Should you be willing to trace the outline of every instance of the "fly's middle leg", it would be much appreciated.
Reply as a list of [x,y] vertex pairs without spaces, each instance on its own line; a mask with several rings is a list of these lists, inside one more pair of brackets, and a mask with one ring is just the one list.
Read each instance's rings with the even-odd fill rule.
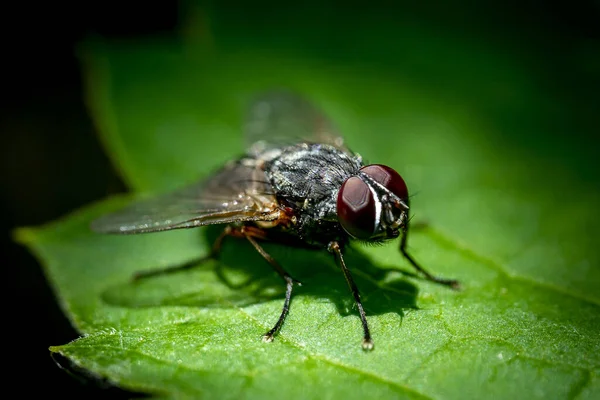
[[289,311],[293,286],[294,284],[301,285],[301,282],[295,279],[286,271],[282,268],[272,256],[267,253],[257,240],[267,240],[267,236],[265,231],[259,228],[252,226],[245,226],[239,227],[227,226],[215,241],[209,254],[201,258],[185,264],[138,272],[132,277],[135,281],[154,276],[166,274],[190,269],[205,261],[218,259],[222,248],[223,241],[227,236],[242,238],[246,238],[258,252],[273,268],[282,278],[286,284],[286,289],[285,298],[281,314],[273,328],[263,335],[263,340],[267,342],[271,342],[282,326]]
[[263,335],[263,341],[267,342],[271,342],[282,326],[289,311],[291,299],[292,291],[294,283],[300,286],[302,283],[295,279],[277,263],[275,259],[265,251],[263,247],[257,242],[256,238],[261,239],[266,239],[266,235],[264,231],[255,227],[245,226],[239,229],[239,234],[243,235],[253,246],[259,253],[273,268],[282,278],[286,283],[286,291],[285,298],[281,314],[273,328],[271,329]]

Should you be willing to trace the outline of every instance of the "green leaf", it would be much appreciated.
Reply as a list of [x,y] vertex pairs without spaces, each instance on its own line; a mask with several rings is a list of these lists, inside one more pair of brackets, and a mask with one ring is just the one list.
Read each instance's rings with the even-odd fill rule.
[[[393,43],[410,52],[427,43],[429,48],[451,47],[458,60],[487,72],[471,75],[473,85],[460,90],[469,71],[442,66],[425,57],[425,69],[442,82],[456,82],[457,87],[437,88],[407,79],[400,59],[357,42],[355,48],[322,53],[315,46],[284,53],[261,48],[264,38],[224,32],[219,51],[181,40],[159,38],[136,43],[91,42],[83,49],[89,104],[108,153],[133,190],[144,193],[166,191],[201,178],[243,151],[241,127],[244,104],[258,91],[284,86],[300,91],[324,108],[344,133],[350,145],[370,161],[394,166],[405,178],[413,195],[414,220],[429,224],[412,232],[409,245],[413,255],[434,274],[460,279],[465,289],[457,293],[413,277],[394,245],[355,248],[345,257],[361,291],[375,342],[373,353],[360,350],[361,328],[347,285],[330,254],[266,244],[264,248],[304,284],[295,288],[290,315],[274,343],[263,343],[260,336],[274,324],[282,307],[283,283],[247,242],[226,240],[221,261],[132,283],[131,276],[138,271],[187,263],[207,253],[219,230],[207,228],[132,236],[94,235],[88,228],[90,220],[129,201],[118,197],[85,208],[47,226],[20,229],[15,236],[40,259],[68,317],[83,336],[71,343],[51,347],[50,351],[68,358],[72,363],[125,388],[164,397],[247,398],[598,398],[600,394],[600,267],[596,239],[600,193],[584,172],[591,162],[563,143],[548,136],[543,122],[548,114],[545,89],[529,86],[534,71],[499,53],[466,47],[461,41],[422,31]],[[506,81],[502,94],[490,75],[497,71]],[[526,115],[517,122],[499,117],[505,114]],[[358,62],[359,54],[369,54],[373,63]],[[376,66],[382,57],[389,57],[387,67]]]

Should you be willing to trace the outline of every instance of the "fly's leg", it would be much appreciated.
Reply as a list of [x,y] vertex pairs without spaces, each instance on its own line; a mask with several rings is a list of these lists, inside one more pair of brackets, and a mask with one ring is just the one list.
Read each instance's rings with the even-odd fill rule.
[[362,348],[368,351],[373,349],[374,345],[371,336],[363,306],[360,297],[359,291],[348,269],[345,264],[340,246],[338,242],[334,241],[327,246],[329,251],[334,253],[344,274],[346,280],[350,288],[359,312],[359,315],[362,323],[364,335],[363,336]]
[[402,232],[402,236],[400,244],[400,250],[404,257],[410,262],[412,266],[428,280],[436,283],[444,285],[456,290],[460,289],[460,285],[459,281],[450,279],[441,278],[433,275],[426,270],[418,264],[408,252],[406,248],[407,247],[408,229],[408,222],[404,228]]
[[138,280],[150,277],[190,269],[206,261],[219,258],[224,238],[228,236],[246,238],[253,246],[286,282],[286,290],[285,299],[281,315],[273,328],[263,336],[263,340],[270,343],[283,324],[288,313],[291,300],[291,296],[294,282],[300,286],[300,282],[290,276],[258,243],[255,238],[266,240],[266,235],[264,231],[256,227],[244,226],[240,228],[237,227],[227,226],[221,234],[216,239],[209,254],[201,259],[181,265],[164,268],[138,272],[134,275],[133,280]]
[[177,265],[168,267],[137,272],[133,275],[132,280],[136,281],[150,277],[191,269],[207,261],[218,259],[222,247],[222,243],[225,237],[232,235],[232,228],[228,225],[214,242],[209,254],[199,259],[194,260],[181,265]]
[[286,283],[286,291],[284,303],[280,316],[273,328],[271,329],[263,335],[263,341],[267,342],[271,342],[282,326],[289,311],[290,304],[293,285],[295,283],[300,286],[302,284],[293,278],[278,264],[276,260],[265,251],[256,240],[255,238],[266,239],[266,235],[261,229],[253,227],[242,227],[239,233],[247,238],[247,239],[259,253],[274,269],[282,278]]

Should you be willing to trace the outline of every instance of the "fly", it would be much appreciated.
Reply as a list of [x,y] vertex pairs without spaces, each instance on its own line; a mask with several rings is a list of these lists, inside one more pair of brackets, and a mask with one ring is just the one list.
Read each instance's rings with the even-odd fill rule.
[[[407,187],[402,177],[392,168],[378,164],[364,165],[360,156],[348,149],[330,121],[317,109],[304,99],[288,92],[269,92],[257,98],[250,106],[244,126],[247,150],[245,155],[228,163],[209,178],[199,183],[156,198],[136,203],[92,222],[92,230],[102,233],[137,234],[218,224],[226,225],[214,244],[209,257],[218,258],[222,242],[227,236],[245,238],[285,281],[286,289],[284,304],[277,322],[262,338],[269,343],[279,331],[288,313],[294,284],[301,285],[264,250],[260,243],[264,241],[294,242],[316,248],[325,249],[335,256],[353,295],[363,327],[363,349],[372,350],[373,342],[358,289],[344,260],[344,249],[350,241],[380,242],[400,237],[399,250],[415,269],[428,280],[457,289],[458,281],[436,277],[420,266],[407,251],[409,199]],[[143,276],[166,272],[161,270],[146,272]]]

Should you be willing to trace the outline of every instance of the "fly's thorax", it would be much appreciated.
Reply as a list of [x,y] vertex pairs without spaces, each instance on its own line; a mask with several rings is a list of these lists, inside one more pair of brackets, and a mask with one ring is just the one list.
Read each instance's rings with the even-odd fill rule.
[[354,156],[344,152],[330,145],[301,143],[284,149],[279,156],[265,163],[265,174],[278,197],[290,203],[300,205],[299,209],[308,212],[315,212],[319,214],[326,214],[332,210],[338,190],[347,178],[357,173],[361,166],[361,160],[359,156]]
[[266,162],[270,161],[280,156],[284,148],[278,147],[271,147],[268,142],[262,140],[254,143],[248,150],[248,155],[252,158]]
[[326,243],[332,240],[339,240],[348,235],[341,229],[336,212],[336,199],[340,188],[344,181],[353,175],[357,174],[361,166],[361,158],[340,150],[331,145],[302,143],[285,148],[279,156],[265,163],[264,172],[281,206],[289,207],[295,214],[297,223],[291,228],[302,240],[308,243]]

